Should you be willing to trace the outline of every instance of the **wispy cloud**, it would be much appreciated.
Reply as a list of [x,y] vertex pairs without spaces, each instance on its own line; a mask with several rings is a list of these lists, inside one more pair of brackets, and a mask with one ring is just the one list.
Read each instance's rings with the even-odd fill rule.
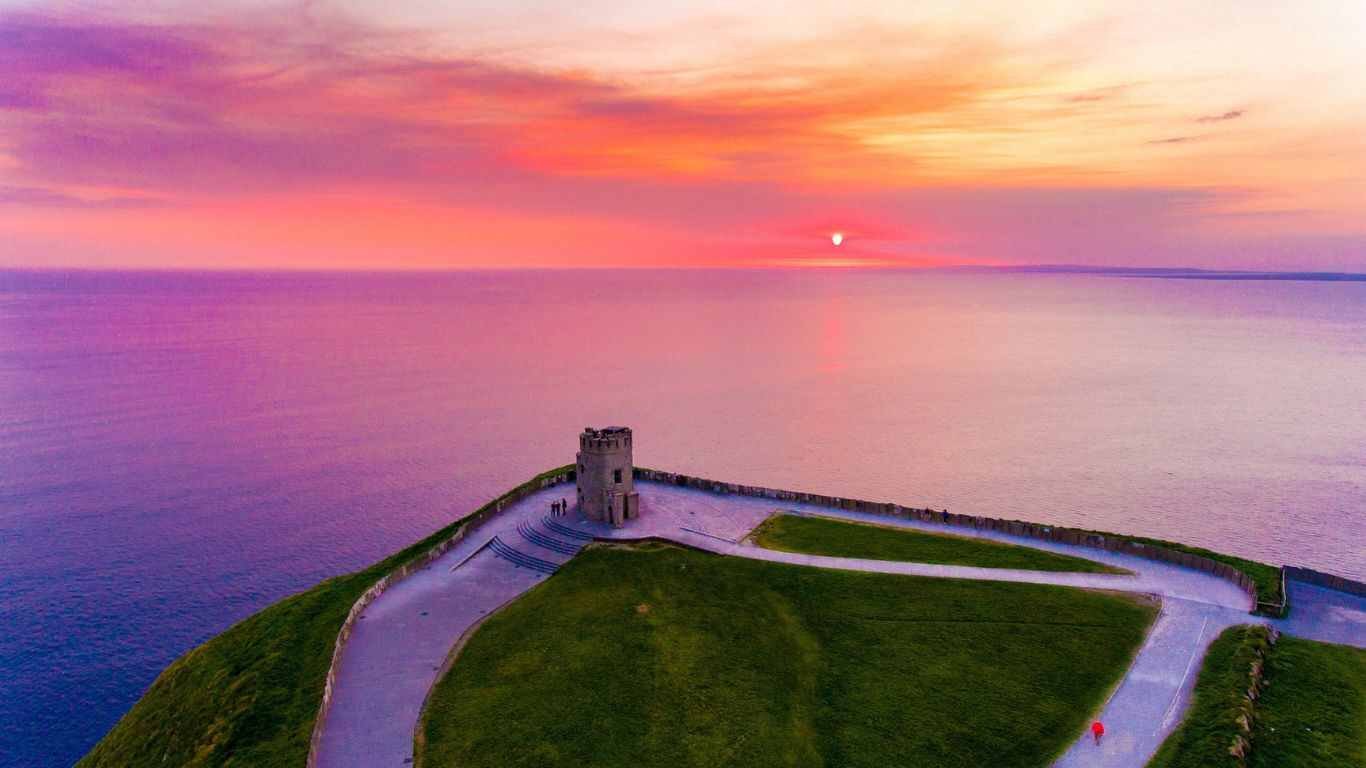
[[1100,88],[1096,88],[1067,96],[1065,100],[1072,103],[1088,103],[1101,102],[1114,99],[1132,88],[1132,84],[1126,83]]
[[67,22],[52,16],[20,12],[6,15],[0,23],[0,68],[13,75],[31,77],[80,73],[155,75],[208,64],[213,51],[197,43],[164,33],[156,27],[112,23],[90,24]]
[[[44,190],[97,187],[128,189],[181,204],[256,195],[348,193],[452,205],[514,208],[533,213],[625,216],[689,225],[736,221],[794,210],[800,200],[875,193],[889,186],[891,168],[912,168],[914,159],[886,157],[848,127],[858,121],[938,114],[979,100],[1001,84],[986,63],[980,72],[952,73],[949,57],[922,56],[912,70],[864,74],[794,66],[791,79],[757,83],[732,75],[699,87],[662,92],[577,71],[538,69],[481,58],[413,54],[419,40],[396,33],[367,35],[353,27],[252,25],[136,25],[57,15],[12,14],[0,17],[0,62],[9,109],[0,144],[12,158],[12,185]],[[31,203],[50,205],[56,200],[34,195]]]
[[1246,111],[1242,109],[1237,109],[1218,114],[1202,116],[1195,120],[1199,123],[1211,123],[1228,121],[1243,117]]
[[[511,185],[609,179],[654,186],[698,184],[801,187],[881,187],[910,173],[918,159],[903,150],[891,157],[865,136],[877,121],[952,120],[953,112],[987,102],[996,92],[1025,85],[1005,54],[984,43],[968,48],[979,60],[964,61],[962,48],[926,38],[911,58],[879,71],[860,62],[819,68],[792,56],[757,73],[728,72],[684,88],[664,90],[575,70],[539,69],[486,57],[427,55],[416,33],[368,33],[353,26],[259,22],[216,25],[139,25],[60,15],[0,14],[0,105],[12,117],[0,135],[21,176],[34,186],[119,185],[188,197],[372,183],[417,194],[459,197],[477,187],[480,196]],[[923,153],[925,159],[941,162],[942,155]]]
[[49,189],[0,185],[0,205],[14,205],[55,208],[89,209],[93,210],[150,208],[164,205],[163,201],[152,198],[125,196],[107,196],[87,197],[77,196]]

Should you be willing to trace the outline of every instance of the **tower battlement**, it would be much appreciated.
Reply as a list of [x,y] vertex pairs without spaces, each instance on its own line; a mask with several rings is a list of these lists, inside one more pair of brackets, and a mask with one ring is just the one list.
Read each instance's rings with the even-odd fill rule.
[[577,498],[580,511],[590,520],[609,522],[618,527],[639,515],[639,498],[634,489],[633,476],[632,433],[628,427],[607,427],[598,429],[587,427],[581,434],[576,468]]

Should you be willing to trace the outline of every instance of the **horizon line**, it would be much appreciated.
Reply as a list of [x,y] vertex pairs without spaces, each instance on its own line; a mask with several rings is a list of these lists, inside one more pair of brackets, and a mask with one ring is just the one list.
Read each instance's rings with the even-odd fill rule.
[[758,271],[925,272],[964,272],[1051,275],[1083,275],[1178,279],[1274,281],[1366,282],[1366,272],[1289,269],[1215,269],[1191,267],[1101,266],[1044,263],[1011,265],[964,264],[918,265],[900,264],[801,263],[793,264],[679,265],[481,266],[405,267],[188,267],[166,266],[46,266],[0,265],[0,273],[173,274],[269,274],[292,275],[319,274],[416,274],[499,272],[647,271]]

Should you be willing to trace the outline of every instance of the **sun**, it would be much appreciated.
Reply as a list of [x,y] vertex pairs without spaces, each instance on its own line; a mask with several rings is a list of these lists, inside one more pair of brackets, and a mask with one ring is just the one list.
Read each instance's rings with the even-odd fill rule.
[[837,247],[841,245],[844,239],[843,233],[836,232],[831,235],[831,240],[833,244]]

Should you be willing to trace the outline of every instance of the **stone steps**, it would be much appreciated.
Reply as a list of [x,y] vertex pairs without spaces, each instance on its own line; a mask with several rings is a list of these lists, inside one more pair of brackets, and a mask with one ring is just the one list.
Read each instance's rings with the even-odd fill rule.
[[517,529],[522,538],[533,545],[561,554],[572,556],[581,548],[582,543],[572,543],[566,542],[536,530],[530,522],[524,520],[518,523]]
[[593,534],[575,529],[558,522],[550,517],[545,517],[542,522],[544,527],[555,534],[585,542],[593,541],[596,537]]
[[558,567],[556,563],[526,554],[505,543],[500,537],[496,536],[490,541],[489,546],[495,555],[519,567],[524,567],[545,574],[550,574],[556,571]]

